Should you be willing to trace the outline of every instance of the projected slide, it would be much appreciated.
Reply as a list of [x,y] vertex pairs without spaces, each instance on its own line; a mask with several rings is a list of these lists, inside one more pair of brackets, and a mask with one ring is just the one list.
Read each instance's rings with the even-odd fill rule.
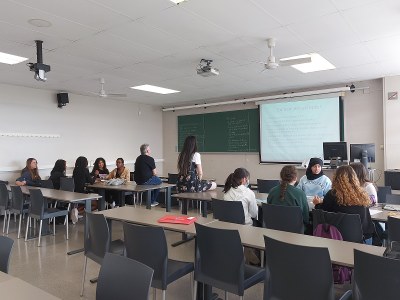
[[260,146],[261,162],[300,162],[312,157],[323,157],[323,150],[322,146],[323,142],[331,142],[340,141],[340,118],[339,97],[315,99],[270,101],[260,105]]

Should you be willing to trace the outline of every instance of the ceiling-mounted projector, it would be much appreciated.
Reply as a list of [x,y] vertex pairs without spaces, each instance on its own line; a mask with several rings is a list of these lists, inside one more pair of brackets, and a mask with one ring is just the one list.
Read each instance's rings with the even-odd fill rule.
[[211,66],[211,64],[212,60],[205,59],[201,59],[199,64],[196,70],[198,75],[200,75],[204,77],[216,76],[219,75],[219,71],[218,69]]
[[39,81],[46,81],[47,79],[45,76],[46,72],[50,72],[50,66],[43,63],[42,45],[43,41],[37,40],[35,40],[37,52],[37,63],[29,63],[27,64],[30,70],[30,71],[35,72],[34,78]]

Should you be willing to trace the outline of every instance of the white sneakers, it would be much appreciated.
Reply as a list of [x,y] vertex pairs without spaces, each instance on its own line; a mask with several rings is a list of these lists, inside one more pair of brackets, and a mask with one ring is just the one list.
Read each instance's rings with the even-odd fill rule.
[[157,202],[153,202],[155,203],[151,203],[151,207],[154,207],[160,204]]
[[70,216],[72,223],[75,224],[78,222],[78,210],[77,208],[73,208],[71,211]]

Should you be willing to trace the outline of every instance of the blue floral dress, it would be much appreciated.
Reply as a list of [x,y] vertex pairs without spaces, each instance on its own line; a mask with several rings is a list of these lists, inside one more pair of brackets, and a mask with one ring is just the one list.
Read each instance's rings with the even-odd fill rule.
[[208,190],[212,186],[211,182],[203,180],[200,180],[198,174],[197,175],[196,163],[192,162],[190,166],[190,169],[186,177],[182,174],[178,174],[178,180],[177,184],[178,190],[179,193],[190,192],[202,192]]

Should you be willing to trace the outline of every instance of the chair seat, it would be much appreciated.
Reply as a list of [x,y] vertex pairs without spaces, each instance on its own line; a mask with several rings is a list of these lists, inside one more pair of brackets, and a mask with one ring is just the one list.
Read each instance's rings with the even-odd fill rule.
[[[168,259],[167,276],[167,285],[176,280],[194,271],[194,263],[190,262],[176,261],[177,260]],[[162,281],[153,279],[154,284],[159,284],[160,288],[154,285],[154,287],[162,289],[161,288],[161,282]]]
[[113,240],[110,245],[110,252],[115,254],[122,255],[124,254],[125,247],[124,242],[123,240],[119,239],[115,240]]
[[244,271],[244,289],[246,289],[261,281],[265,279],[265,269],[263,268],[258,267],[245,264]]
[[68,215],[68,210],[64,210],[55,208],[46,208],[43,214],[43,218],[39,215],[37,215],[32,213],[31,212],[29,216],[36,219],[48,219],[61,216],[65,216]]
[[[15,214],[19,214],[22,212],[19,209],[9,208],[9,212]],[[29,208],[24,206],[23,210],[22,211],[23,215],[24,214],[29,212]]]

